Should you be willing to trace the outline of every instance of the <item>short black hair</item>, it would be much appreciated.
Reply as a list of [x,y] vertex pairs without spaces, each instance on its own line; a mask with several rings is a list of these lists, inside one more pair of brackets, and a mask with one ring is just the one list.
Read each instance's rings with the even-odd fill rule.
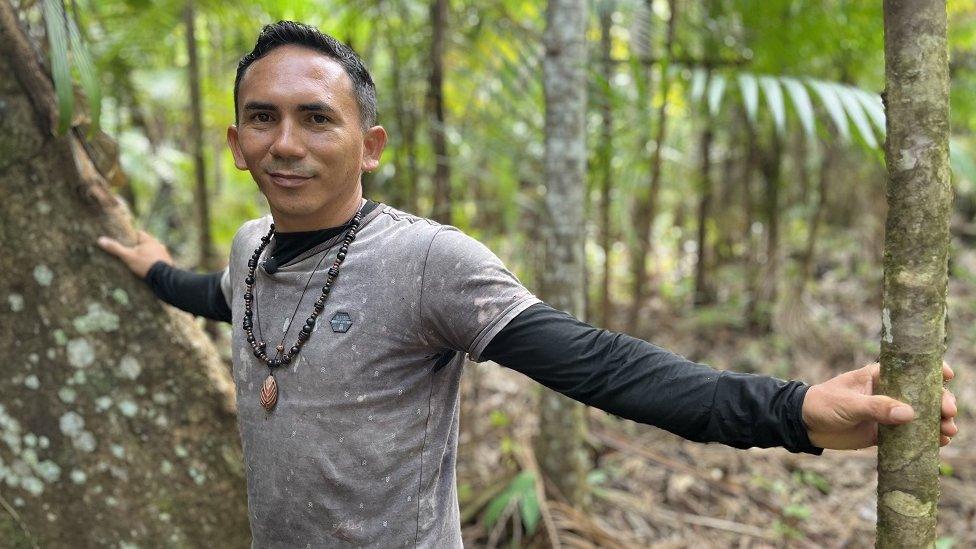
[[243,57],[238,64],[233,93],[236,124],[238,120],[238,95],[240,83],[248,67],[254,62],[278,47],[286,45],[299,45],[318,51],[335,60],[341,65],[352,81],[363,130],[367,129],[376,123],[377,115],[375,86],[371,76],[361,59],[351,47],[314,27],[303,23],[291,21],[280,21],[264,26],[252,51]]

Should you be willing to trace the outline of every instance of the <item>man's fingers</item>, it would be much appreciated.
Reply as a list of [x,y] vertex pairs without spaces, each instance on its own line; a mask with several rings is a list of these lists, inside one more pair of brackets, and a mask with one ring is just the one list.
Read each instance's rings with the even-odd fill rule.
[[883,424],[900,424],[907,423],[915,417],[914,411],[910,406],[890,397],[879,395],[864,397],[859,407],[859,419],[864,420],[870,419]]
[[955,424],[953,419],[948,418],[942,420],[941,425],[941,434],[950,437],[955,436],[958,432],[958,428]]
[[954,378],[954,373],[951,367],[944,360],[942,369],[944,381],[948,381]]
[[951,440],[950,437],[949,437],[945,435],[941,435],[940,438],[940,446],[945,446],[949,444]]
[[102,236],[97,239],[98,245],[106,251],[111,254],[124,259],[130,252],[129,248],[123,245],[113,238]]
[[958,412],[955,398],[951,391],[945,388],[943,390],[941,409],[941,414],[943,418],[953,418]]

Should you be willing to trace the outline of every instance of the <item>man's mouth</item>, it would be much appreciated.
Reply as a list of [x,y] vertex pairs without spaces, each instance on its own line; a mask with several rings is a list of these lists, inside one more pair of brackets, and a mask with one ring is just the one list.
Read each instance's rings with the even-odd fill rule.
[[279,186],[287,188],[293,188],[298,187],[304,184],[304,182],[311,178],[310,176],[286,172],[268,172],[268,174],[271,178],[272,182]]

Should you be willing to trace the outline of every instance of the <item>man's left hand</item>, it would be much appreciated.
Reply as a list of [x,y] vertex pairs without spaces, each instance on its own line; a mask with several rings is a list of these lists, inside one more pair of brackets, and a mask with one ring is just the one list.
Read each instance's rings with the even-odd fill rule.
[[[802,406],[802,414],[812,445],[829,449],[857,449],[877,445],[878,424],[895,425],[908,423],[915,418],[914,410],[908,405],[887,396],[873,394],[879,383],[880,365],[875,363],[859,369],[847,372],[822,383],[809,387]],[[944,446],[959,432],[953,420],[957,413],[955,398],[949,389],[943,388],[941,407],[941,427],[940,446]],[[947,364],[943,364],[943,379],[949,381],[955,374]]]

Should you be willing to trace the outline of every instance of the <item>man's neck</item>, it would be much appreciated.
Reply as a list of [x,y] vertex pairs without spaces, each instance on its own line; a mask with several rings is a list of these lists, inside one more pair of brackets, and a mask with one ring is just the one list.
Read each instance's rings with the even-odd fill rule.
[[288,216],[272,210],[272,215],[277,233],[303,232],[320,230],[339,226],[350,220],[365,202],[360,191],[338,207],[332,207],[326,212],[303,217]]

